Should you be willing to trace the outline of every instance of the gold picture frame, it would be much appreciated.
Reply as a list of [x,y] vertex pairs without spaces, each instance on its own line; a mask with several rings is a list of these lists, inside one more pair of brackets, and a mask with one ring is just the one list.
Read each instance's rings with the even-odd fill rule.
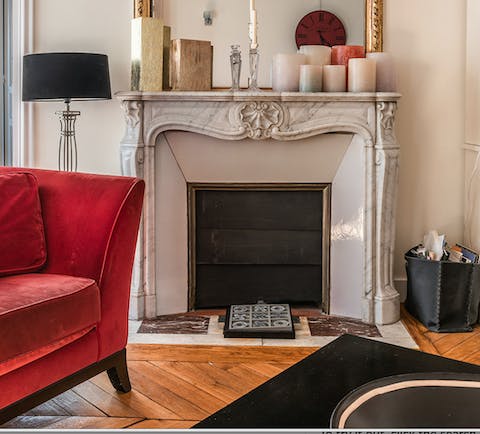
[[147,18],[152,17],[152,0],[134,0],[134,18]]
[[365,47],[367,52],[379,52],[383,51],[383,0],[365,0]]

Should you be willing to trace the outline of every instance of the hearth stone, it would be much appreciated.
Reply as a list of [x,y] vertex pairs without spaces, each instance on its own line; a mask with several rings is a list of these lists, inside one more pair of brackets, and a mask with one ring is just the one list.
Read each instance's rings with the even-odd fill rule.
[[161,334],[207,334],[210,317],[206,315],[174,314],[172,315],[163,315],[156,318],[143,320],[138,332],[139,333],[156,334],[160,333]]
[[367,337],[382,337],[378,329],[375,325],[367,324],[357,320],[348,318],[323,315],[324,316],[312,317],[307,317],[309,328],[312,336],[339,336],[345,334],[349,334]]

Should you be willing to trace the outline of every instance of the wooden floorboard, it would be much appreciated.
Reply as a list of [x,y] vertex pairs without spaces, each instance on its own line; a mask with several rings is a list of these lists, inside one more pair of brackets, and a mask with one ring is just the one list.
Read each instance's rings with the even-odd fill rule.
[[103,390],[90,381],[87,381],[73,388],[76,393],[108,415],[114,417],[141,417],[140,413]]
[[62,430],[71,429],[116,429],[127,428],[141,421],[141,418],[134,418],[102,417],[62,416],[22,416],[12,420],[1,426],[2,429],[47,429],[51,430],[56,429]]
[[472,332],[460,333],[437,333],[429,330],[411,315],[402,306],[402,320],[407,329],[419,346],[419,350],[429,353],[439,355],[457,360],[476,364],[480,364],[480,324],[475,325]]
[[[117,429],[121,428],[144,429],[184,429],[192,427],[200,420],[225,406],[312,353],[317,348],[275,347],[235,347],[172,345],[150,345],[134,344],[128,346],[127,354],[130,376],[133,388],[130,393],[120,394],[113,389],[106,374],[101,374],[63,394],[10,421],[0,428],[47,429]],[[442,334],[431,332],[402,309],[402,320],[422,351],[445,356],[472,363],[480,364],[480,326],[476,326],[472,333]]]
[[126,394],[117,393],[115,389],[112,386],[106,374],[100,374],[90,380],[96,385],[122,402],[140,413],[145,417],[149,419],[154,419],[156,418],[170,420],[177,420],[181,419],[180,417],[162,405],[156,402],[149,397],[143,394],[134,388],[130,393]]
[[201,409],[196,403],[194,399],[188,400],[185,399],[163,385],[161,383],[158,379],[142,372],[142,371],[135,368],[129,368],[130,376],[132,384],[135,384],[135,389],[154,400],[155,402],[160,403],[178,416],[178,419],[186,419],[199,420],[205,417],[208,413]]
[[127,428],[132,429],[186,429],[190,428],[195,425],[199,421],[180,420],[182,421],[174,420],[165,420],[151,419],[147,419],[132,425]]
[[230,346],[226,347],[218,346],[198,345],[192,346],[188,345],[134,344],[129,344],[127,350],[129,360],[135,360],[185,362],[227,362],[238,363],[263,361],[268,362],[290,363],[292,364],[313,353],[317,349],[310,347],[306,348],[302,347],[259,347],[255,346],[247,347]]
[[480,365],[480,350],[479,350],[474,353],[470,354],[470,355],[465,357],[464,360],[465,362],[475,364]]
[[164,387],[171,391],[178,397],[188,402],[191,402],[191,397],[196,396],[195,405],[208,414],[212,414],[225,406],[225,402],[215,396],[215,395],[207,393],[181,378],[170,374],[154,364],[150,362],[138,361],[129,362],[133,368],[138,370],[148,377],[154,378]]
[[[208,370],[204,373],[203,369],[208,365],[203,362],[199,363],[185,362],[162,362],[154,361],[154,363],[171,374],[179,377],[188,382],[197,388],[205,392],[217,397],[227,403],[229,403],[246,393],[244,388],[239,391],[236,385],[238,378],[232,374],[229,380],[224,381],[218,376],[212,376],[212,372]],[[228,376],[228,373],[224,373]]]

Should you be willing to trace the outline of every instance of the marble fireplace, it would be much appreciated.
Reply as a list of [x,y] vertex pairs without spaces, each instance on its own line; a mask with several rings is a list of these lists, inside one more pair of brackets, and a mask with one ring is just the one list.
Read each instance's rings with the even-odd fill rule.
[[393,286],[392,267],[399,148],[394,133],[394,118],[399,94],[385,93],[357,94],[346,93],[328,94],[221,92],[122,92],[118,94],[125,114],[126,130],[120,145],[123,175],[142,177],[146,182],[145,205],[133,273],[130,309],[131,319],[150,318],[163,314],[185,312],[188,308],[188,186],[193,183],[211,184],[328,184],[331,188],[330,218],[329,293],[327,311],[332,314],[360,318],[366,322],[382,324],[393,323],[399,319],[399,295]]

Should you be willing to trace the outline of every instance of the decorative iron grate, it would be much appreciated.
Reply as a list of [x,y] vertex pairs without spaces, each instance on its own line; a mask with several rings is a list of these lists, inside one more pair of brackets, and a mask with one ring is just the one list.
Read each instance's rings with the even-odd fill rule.
[[269,304],[260,303],[254,304],[231,305],[227,310],[224,332],[224,337],[237,337],[276,338],[285,338],[294,339],[295,335],[290,306],[287,304]]

